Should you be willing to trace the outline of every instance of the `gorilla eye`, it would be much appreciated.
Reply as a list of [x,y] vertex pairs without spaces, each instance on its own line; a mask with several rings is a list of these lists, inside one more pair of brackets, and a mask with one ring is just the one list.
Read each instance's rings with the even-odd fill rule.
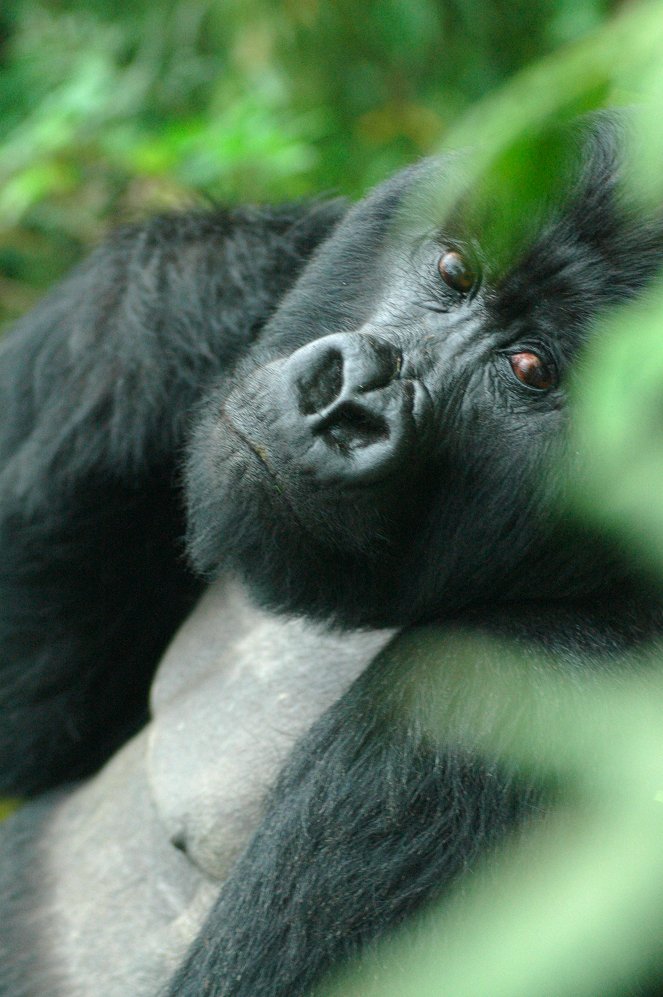
[[438,261],[438,269],[442,278],[449,287],[461,293],[467,293],[475,286],[478,276],[476,270],[470,266],[461,253],[456,250],[452,250],[444,253]]
[[556,375],[553,367],[547,363],[539,356],[533,352],[523,351],[509,356],[512,371],[519,381],[529,387],[540,390],[548,390],[556,385]]

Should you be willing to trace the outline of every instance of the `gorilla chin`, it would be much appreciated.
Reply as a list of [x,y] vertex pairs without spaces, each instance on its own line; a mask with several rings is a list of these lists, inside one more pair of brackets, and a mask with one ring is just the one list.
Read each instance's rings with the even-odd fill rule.
[[209,575],[230,564],[269,608],[317,617],[346,626],[381,626],[404,620],[403,562],[410,554],[412,526],[426,514],[425,488],[412,486],[424,477],[423,455],[431,433],[432,407],[423,383],[401,376],[403,364],[400,351],[366,332],[318,338],[288,356],[252,369],[239,379],[227,397],[213,400],[196,431],[187,471],[189,542],[196,567]]

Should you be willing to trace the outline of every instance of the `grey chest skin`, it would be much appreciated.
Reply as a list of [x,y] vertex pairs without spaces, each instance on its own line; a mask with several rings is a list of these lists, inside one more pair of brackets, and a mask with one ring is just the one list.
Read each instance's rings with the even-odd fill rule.
[[347,688],[393,635],[387,630],[338,634],[299,619],[284,620],[254,607],[239,584],[223,579],[208,591],[173,640],[162,661],[152,688],[152,721],[114,756],[101,772],[83,785],[26,806],[0,829],[0,888],[4,899],[0,935],[0,959],[17,963],[17,945],[26,953],[24,966],[17,965],[17,994],[46,994],[60,997],[151,997],[168,979],[201,926],[232,863],[258,821],[263,799],[294,742]]

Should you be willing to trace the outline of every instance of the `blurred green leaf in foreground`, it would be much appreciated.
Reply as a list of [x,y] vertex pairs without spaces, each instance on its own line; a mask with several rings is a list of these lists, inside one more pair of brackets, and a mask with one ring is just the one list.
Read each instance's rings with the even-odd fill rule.
[[[608,995],[663,976],[663,665],[659,648],[627,665],[619,678],[592,674],[570,685],[534,655],[486,641],[452,639],[431,629],[412,649],[440,689],[427,703],[432,733],[441,743],[461,730],[472,730],[472,743],[497,759],[555,780],[561,788],[559,806],[549,821],[514,839],[446,900],[376,946],[360,963],[321,985],[315,997],[530,997],[534,994],[574,997]],[[488,239],[507,251],[521,240],[519,214],[529,215],[554,186],[561,148],[538,140],[581,111],[630,104],[631,163],[623,194],[642,211],[661,212],[663,151],[659,122],[663,93],[663,6],[655,4],[632,5],[596,33],[547,57],[471,108],[447,136],[444,147],[469,149],[471,167],[461,182],[490,191],[503,202],[489,223]],[[658,283],[640,298],[603,316],[580,364],[573,401],[577,466],[569,515],[584,516],[613,532],[651,574],[663,576],[663,283]],[[498,712],[506,718],[498,738],[488,732],[482,742],[481,717]],[[464,191],[457,187],[447,194],[449,207]]]

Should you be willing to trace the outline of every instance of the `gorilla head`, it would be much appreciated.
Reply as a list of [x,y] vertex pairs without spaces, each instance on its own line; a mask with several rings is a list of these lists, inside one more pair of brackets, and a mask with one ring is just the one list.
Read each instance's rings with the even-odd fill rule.
[[535,235],[498,270],[466,220],[473,212],[456,210],[440,222],[440,202],[450,164],[432,159],[390,180],[350,212],[307,267],[230,383],[212,396],[193,438],[188,467],[190,541],[195,562],[207,572],[230,562],[271,607],[331,618],[347,625],[394,625],[443,614],[472,599],[515,598],[546,576],[546,595],[565,595],[606,582],[607,562],[589,536],[561,525],[556,506],[564,475],[559,461],[566,433],[568,380],[590,321],[601,307],[633,293],[651,276],[660,257],[660,233],[632,222],[620,194],[617,156],[610,132],[604,128],[585,137],[584,154],[563,199],[534,221]]

